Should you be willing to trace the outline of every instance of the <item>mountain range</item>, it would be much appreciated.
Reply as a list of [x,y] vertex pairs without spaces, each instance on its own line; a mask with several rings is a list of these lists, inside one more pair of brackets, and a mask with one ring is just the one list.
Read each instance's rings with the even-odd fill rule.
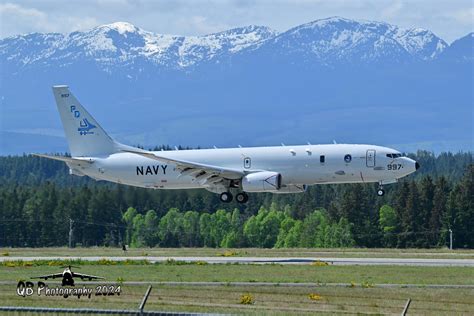
[[124,22],[102,25],[87,31],[66,34],[52,33],[33,33],[0,39],[0,154],[18,154],[24,152],[55,152],[68,150],[50,89],[54,84],[68,84],[79,99],[114,138],[132,145],[154,146],[160,144],[194,146],[242,146],[331,142],[371,143],[392,146],[408,151],[427,149],[436,151],[473,149],[473,122],[474,32],[449,44],[429,30],[418,28],[406,29],[382,22],[358,21],[337,17],[333,17],[304,24],[283,32],[278,32],[267,27],[253,25],[202,36],[181,36],[156,34]]

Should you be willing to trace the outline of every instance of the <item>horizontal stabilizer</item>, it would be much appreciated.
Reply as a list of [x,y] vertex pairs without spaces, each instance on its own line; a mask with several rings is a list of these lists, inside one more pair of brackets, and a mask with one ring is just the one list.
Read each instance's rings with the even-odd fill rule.
[[92,163],[94,162],[93,159],[89,158],[75,158],[63,156],[59,156],[42,154],[37,154],[33,153],[32,155],[44,158],[56,160],[61,161],[68,163],[84,163],[82,162]]

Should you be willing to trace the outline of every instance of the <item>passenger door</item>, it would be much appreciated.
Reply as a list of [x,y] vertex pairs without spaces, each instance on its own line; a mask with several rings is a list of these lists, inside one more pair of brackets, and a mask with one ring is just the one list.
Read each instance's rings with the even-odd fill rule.
[[366,166],[371,168],[375,167],[376,151],[374,150],[367,150],[366,157]]

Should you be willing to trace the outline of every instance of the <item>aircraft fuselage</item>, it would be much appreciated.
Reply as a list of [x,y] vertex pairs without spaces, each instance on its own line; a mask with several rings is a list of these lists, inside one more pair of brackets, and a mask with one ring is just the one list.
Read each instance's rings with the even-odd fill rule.
[[[410,158],[402,157],[393,158],[388,156],[399,152],[389,148],[371,145],[336,144],[316,145],[212,149],[168,151],[160,151],[155,154],[173,159],[185,160],[253,172],[261,170],[278,172],[281,176],[282,185],[305,185],[339,183],[364,183],[377,182],[383,184],[393,183],[416,170],[416,162]],[[84,174],[98,180],[105,180],[140,187],[163,189],[184,189],[203,188],[202,184],[193,176],[183,176],[173,163],[164,163],[131,153],[115,153],[106,157],[94,157],[94,163],[82,165],[79,171]]]

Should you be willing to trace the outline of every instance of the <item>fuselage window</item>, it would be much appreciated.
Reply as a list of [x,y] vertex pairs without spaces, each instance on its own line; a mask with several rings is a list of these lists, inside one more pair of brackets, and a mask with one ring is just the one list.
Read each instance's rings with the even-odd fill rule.
[[320,163],[325,163],[325,156],[324,155],[320,155]]
[[249,168],[251,167],[251,159],[249,157],[245,157],[247,158],[244,158],[244,168],[248,169]]
[[344,156],[344,160],[346,163],[350,163],[352,159],[351,155],[349,154],[348,154]]

